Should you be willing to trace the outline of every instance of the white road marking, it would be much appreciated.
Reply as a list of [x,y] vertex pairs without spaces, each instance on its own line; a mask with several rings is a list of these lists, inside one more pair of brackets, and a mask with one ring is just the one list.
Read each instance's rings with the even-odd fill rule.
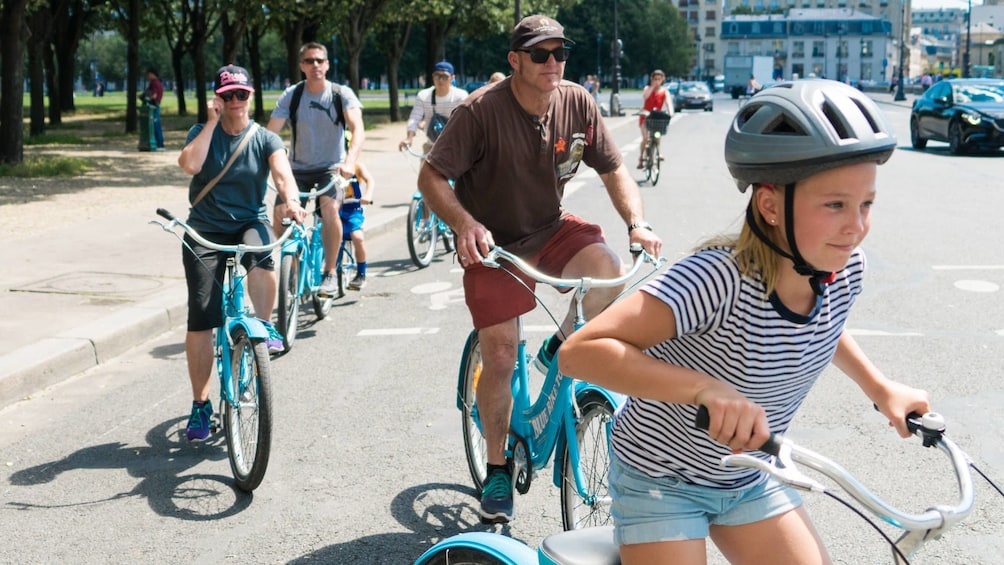
[[430,328],[416,327],[414,328],[392,328],[376,329],[360,330],[356,335],[361,337],[384,336],[419,335],[429,335],[439,333],[439,328]]
[[964,280],[955,281],[954,286],[961,290],[973,292],[981,292],[985,293],[992,292],[997,292],[1001,287],[997,284],[989,281],[971,280]]
[[1004,270],[1004,265],[934,265],[931,269],[938,270]]
[[431,294],[445,291],[453,287],[453,283],[446,281],[438,281],[417,285],[411,288],[411,292],[415,294]]

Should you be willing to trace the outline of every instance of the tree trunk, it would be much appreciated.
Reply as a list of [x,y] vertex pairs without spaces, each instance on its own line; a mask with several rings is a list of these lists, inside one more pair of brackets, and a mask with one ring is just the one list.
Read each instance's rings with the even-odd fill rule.
[[0,4],[0,61],[2,65],[0,72],[0,163],[17,164],[23,162],[23,90],[24,70],[23,60],[25,47],[29,34],[25,19],[25,10],[26,0],[3,0]]
[[125,133],[137,133],[138,122],[137,103],[137,83],[139,79],[139,48],[141,12],[141,0],[128,0],[128,8],[127,35],[126,39],[127,45],[127,104]]
[[43,63],[45,71],[45,83],[48,90],[49,116],[49,126],[56,126],[61,124],[60,89],[58,79],[59,72],[55,59],[54,50],[50,41],[46,41],[42,48]]
[[[30,120],[29,136],[34,136],[43,134],[45,130],[45,76],[44,68],[45,48],[46,44],[43,32],[37,31],[32,33],[28,41],[28,72],[30,95],[30,108],[29,112]],[[35,13],[30,16],[33,28],[39,25],[39,21],[48,18],[46,13]]]
[[184,116],[188,115],[184,87],[183,60],[185,52],[181,46],[177,46],[171,49],[171,63],[175,79],[174,84],[179,116]]
[[223,64],[236,64],[245,66],[237,61],[241,50],[241,42],[247,28],[246,20],[236,16],[232,22],[228,12],[224,11],[221,14],[221,22],[223,42],[222,53],[222,60]]
[[250,70],[255,81],[255,93],[254,95],[255,105],[253,117],[256,122],[263,122],[265,117],[262,81],[263,77],[261,75],[262,70],[260,52],[259,53],[260,45],[261,30],[257,27],[250,27],[246,33],[246,40],[249,48]]

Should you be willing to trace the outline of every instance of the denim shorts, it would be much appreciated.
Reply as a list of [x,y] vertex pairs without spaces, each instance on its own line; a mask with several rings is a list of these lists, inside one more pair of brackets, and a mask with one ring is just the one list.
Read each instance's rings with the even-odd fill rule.
[[710,525],[735,526],[752,523],[780,515],[800,507],[803,501],[796,491],[771,477],[754,485],[739,489],[719,489],[695,485],[674,477],[651,477],[622,461],[612,452],[609,479],[612,502],[611,512],[615,525],[615,543],[622,545],[707,538]]

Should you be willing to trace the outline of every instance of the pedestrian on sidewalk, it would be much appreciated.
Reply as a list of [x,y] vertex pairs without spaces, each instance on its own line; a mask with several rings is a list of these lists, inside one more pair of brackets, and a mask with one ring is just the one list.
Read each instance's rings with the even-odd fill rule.
[[159,73],[155,67],[148,67],[147,72],[148,83],[141,96],[142,100],[148,103],[152,119],[152,127],[154,128],[155,146],[154,150],[164,150],[164,141],[161,118],[161,107],[164,91],[163,84],[159,77]]
[[[259,127],[249,117],[250,96],[254,91],[249,73],[241,67],[229,65],[218,69],[215,85],[216,96],[207,102],[208,118],[205,124],[197,124],[190,129],[178,161],[182,169],[192,176],[188,195],[192,206],[187,223],[210,241],[222,244],[266,245],[274,241],[266,205],[267,181],[270,174],[280,195],[293,203],[284,210],[284,216],[302,223],[304,215],[284,145],[278,135]],[[193,394],[193,404],[186,430],[188,441],[203,441],[210,436],[210,418],[213,412],[209,396],[210,380],[213,369],[213,329],[222,325],[222,286],[227,254],[201,246],[186,233],[183,260],[188,290],[188,321],[185,345],[188,368]],[[268,345],[271,352],[283,351],[282,338],[269,321],[278,287],[271,252],[245,255],[249,295],[257,316],[266,324],[270,333]]]
[[[351,88],[328,81],[326,75],[330,67],[326,46],[310,41],[300,48],[300,69],[306,79],[288,88],[280,95],[267,126],[270,131],[280,133],[287,121],[291,121],[291,161],[293,174],[301,192],[307,192],[315,186],[322,187],[328,184],[335,174],[348,179],[352,177],[365,139],[361,102]],[[343,231],[339,211],[344,199],[344,188],[318,196],[317,204],[322,216],[322,239],[325,255],[324,276],[317,294],[324,297],[337,296],[339,288],[335,273],[337,257]],[[278,197],[275,204],[274,217],[284,217],[287,201]],[[346,146],[345,134],[349,130],[352,134],[351,143]]]

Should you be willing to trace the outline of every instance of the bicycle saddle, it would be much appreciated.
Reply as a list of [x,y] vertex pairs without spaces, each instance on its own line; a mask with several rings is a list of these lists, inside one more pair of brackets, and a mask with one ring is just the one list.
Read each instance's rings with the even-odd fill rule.
[[564,565],[620,565],[619,550],[613,539],[614,526],[602,526],[562,532],[545,538],[539,548],[540,553],[554,562]]

